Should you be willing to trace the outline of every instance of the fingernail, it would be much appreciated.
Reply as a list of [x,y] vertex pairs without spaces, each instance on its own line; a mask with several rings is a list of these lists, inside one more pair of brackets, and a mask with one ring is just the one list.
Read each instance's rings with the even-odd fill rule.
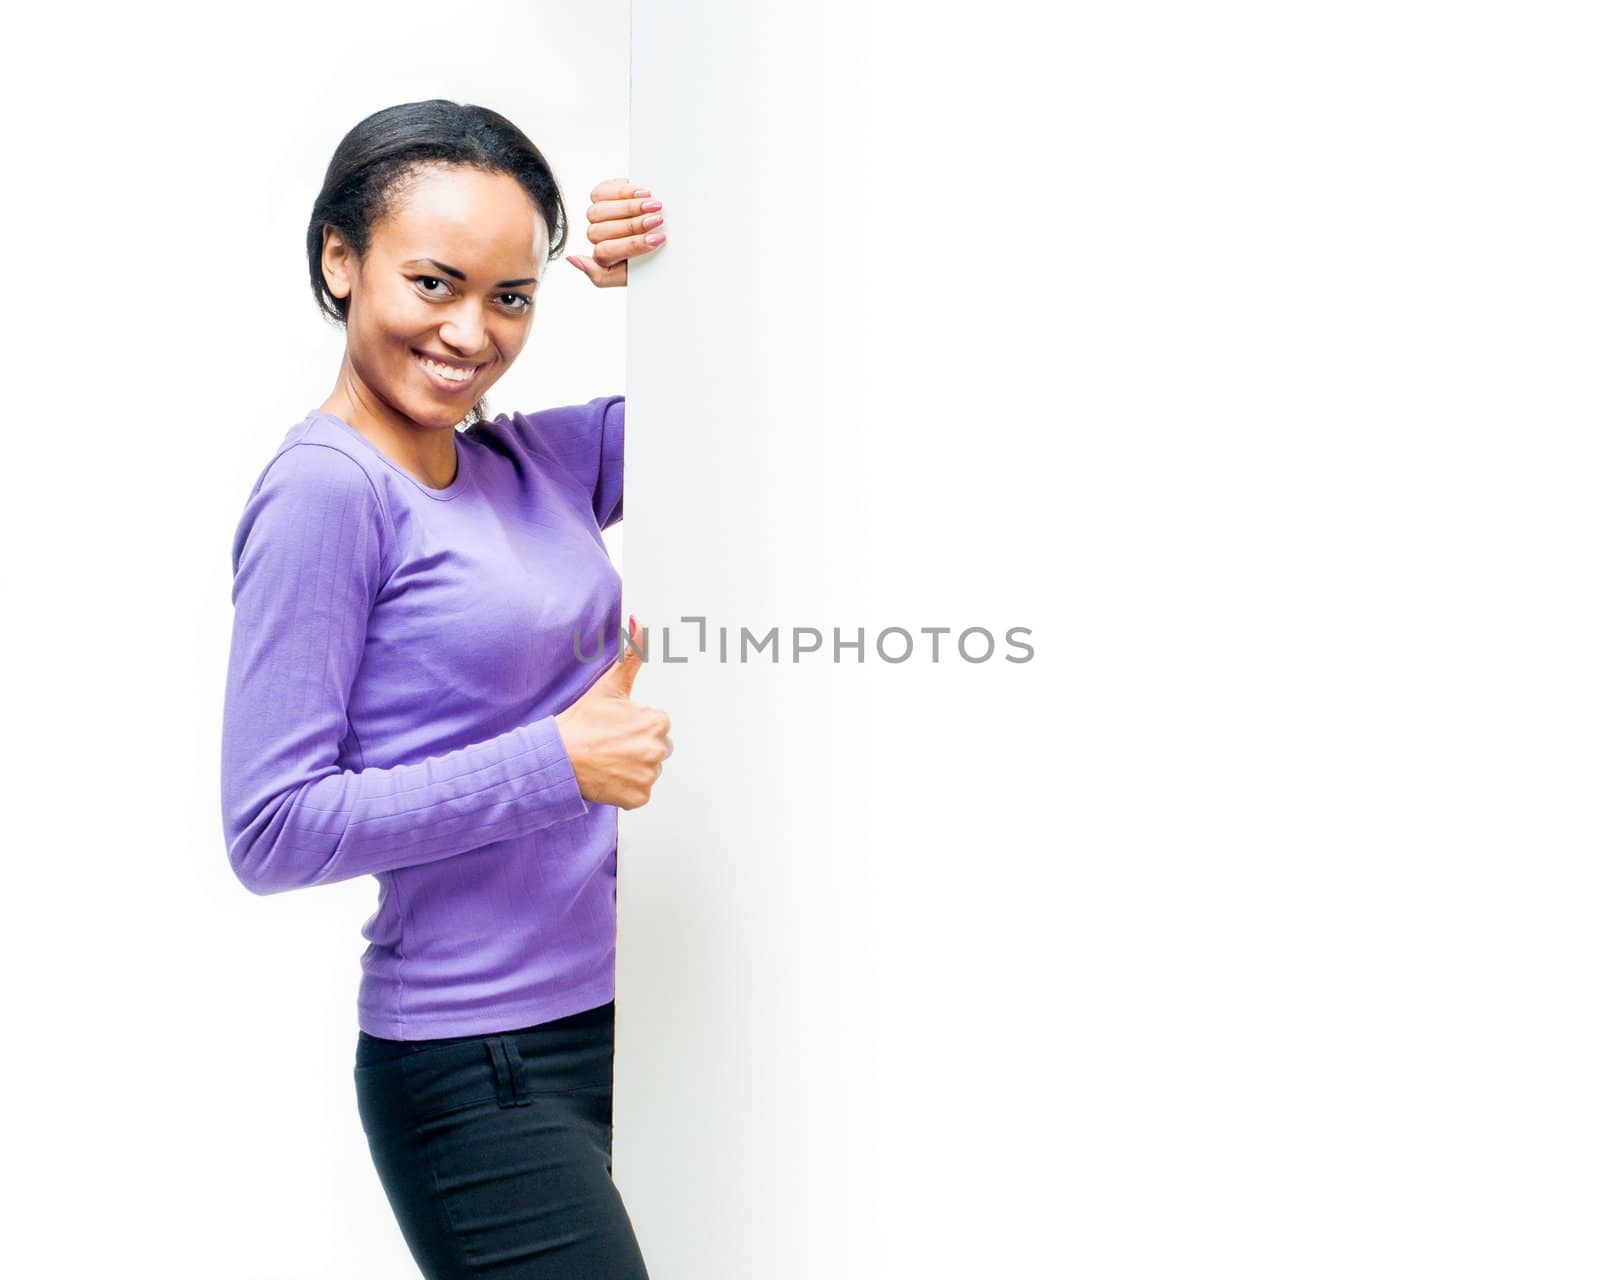
[[653,246],[657,246],[665,242],[666,238],[665,234],[660,232],[653,232],[645,236],[646,243]]
[[644,218],[642,222],[642,226],[647,229],[661,225],[664,220],[663,214],[652,214]]
[[642,202],[641,209],[644,213],[662,209],[662,201],[653,199]]
[[636,189],[633,193],[634,198],[649,197],[652,193],[646,189]]

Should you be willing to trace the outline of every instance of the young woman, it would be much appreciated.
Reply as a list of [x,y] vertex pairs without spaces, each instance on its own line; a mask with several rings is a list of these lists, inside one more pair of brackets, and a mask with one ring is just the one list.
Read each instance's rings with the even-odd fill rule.
[[[365,924],[354,1075],[359,1114],[380,1179],[412,1254],[426,1277],[646,1277],[646,1269],[611,1172],[617,810],[645,804],[671,750],[667,716],[630,698],[641,655],[620,639],[620,582],[599,532],[623,516],[624,399],[606,395],[578,405],[487,418],[485,396],[526,344],[545,270],[566,245],[566,210],[541,152],[510,121],[484,108],[438,100],[393,106],[362,121],[337,146],[306,233],[310,281],[321,310],[346,329],[346,350],[331,394],[290,430],[252,489],[233,543],[235,613],[223,717],[222,798],[229,862],[245,886],[264,894],[374,874],[379,906]],[[625,284],[628,261],[662,243],[660,203],[625,179],[596,186],[588,213],[593,257],[567,257],[599,287]]]

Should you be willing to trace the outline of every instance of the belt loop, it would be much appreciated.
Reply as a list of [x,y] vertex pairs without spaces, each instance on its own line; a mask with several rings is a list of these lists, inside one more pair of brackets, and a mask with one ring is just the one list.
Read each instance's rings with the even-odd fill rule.
[[526,1087],[525,1066],[514,1036],[501,1037],[503,1049],[507,1058],[508,1072],[511,1082],[511,1091],[515,1106],[526,1106],[532,1101]]
[[493,1067],[498,1105],[503,1108],[512,1104],[513,1087],[502,1036],[489,1036],[485,1042],[487,1051]]
[[525,1088],[523,1077],[524,1064],[514,1039],[500,1034],[486,1038],[486,1047],[494,1070],[498,1105],[502,1107],[527,1105],[530,1101]]

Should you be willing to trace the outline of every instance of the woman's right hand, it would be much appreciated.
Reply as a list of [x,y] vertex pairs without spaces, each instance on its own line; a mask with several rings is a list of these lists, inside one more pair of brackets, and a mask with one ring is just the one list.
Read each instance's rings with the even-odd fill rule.
[[669,717],[663,712],[631,701],[631,689],[643,657],[631,617],[629,634],[635,636],[635,645],[625,646],[623,654],[575,703],[553,717],[571,762],[581,793],[586,800],[632,810],[646,803],[666,759],[672,752]]

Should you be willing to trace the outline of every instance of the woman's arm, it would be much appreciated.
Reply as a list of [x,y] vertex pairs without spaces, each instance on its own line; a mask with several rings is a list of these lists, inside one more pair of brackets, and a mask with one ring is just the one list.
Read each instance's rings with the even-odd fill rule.
[[368,615],[388,572],[386,547],[394,536],[372,484],[358,463],[334,447],[296,443],[272,461],[246,506],[234,544],[234,619],[224,706],[221,763],[222,816],[230,864],[245,887],[263,895],[431,862],[581,816],[588,811],[553,716],[532,720],[495,737],[410,764],[352,770],[338,765],[339,747],[348,734],[348,699],[364,650]]
[[[625,409],[623,396],[602,396],[580,405],[509,415],[509,435],[514,446],[528,454],[553,456],[567,472],[577,477],[589,495],[596,522],[602,530],[623,519],[623,492]],[[662,203],[624,177],[599,183],[591,192],[591,203],[587,210],[588,238],[596,249],[593,258],[569,253],[566,258],[598,287],[626,286],[629,260],[656,251],[664,242]]]
[[622,396],[600,396],[585,403],[509,415],[504,433],[512,447],[530,457],[551,459],[584,488],[599,528],[604,529],[622,520],[625,441],[625,402]]

